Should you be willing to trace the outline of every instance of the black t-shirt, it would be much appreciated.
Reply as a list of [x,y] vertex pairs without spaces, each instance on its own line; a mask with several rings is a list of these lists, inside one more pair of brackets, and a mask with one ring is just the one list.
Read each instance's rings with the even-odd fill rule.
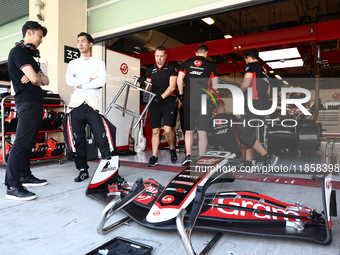
[[12,82],[15,93],[15,103],[28,102],[36,102],[43,103],[43,95],[41,87],[34,85],[30,82],[23,84],[20,79],[25,75],[22,71],[22,67],[23,68],[27,66],[32,66],[35,72],[41,71],[37,63],[26,49],[19,45],[15,45],[10,52],[8,58],[8,66],[9,76]]
[[192,58],[185,61],[180,70],[182,72],[186,75],[185,80],[184,100],[184,104],[190,104],[190,100],[193,103],[197,102],[199,104],[201,103],[200,98],[200,94],[206,93],[203,89],[208,90],[207,86],[212,86],[211,79],[215,77],[218,77],[218,73],[216,65],[212,63],[205,58],[201,56],[197,56]]
[[[169,86],[170,77],[177,77],[178,75],[176,67],[170,63],[166,62],[161,68],[158,68],[156,64],[155,64],[147,69],[146,76],[147,79],[151,79],[153,90],[152,92],[156,94],[156,96],[159,96],[163,94]],[[175,94],[173,92],[172,94],[168,96],[168,97],[161,101],[162,104],[173,102],[175,102],[176,98]]]
[[218,114],[212,119],[211,124],[211,130],[214,135],[214,141],[215,141],[217,145],[223,145],[223,147],[227,150],[238,150],[238,143],[236,129],[236,124],[234,124],[241,121],[234,115],[232,114],[223,113],[219,113],[221,114]]
[[253,78],[250,86],[248,86],[252,88],[252,99],[255,100],[259,100],[265,102],[266,102],[266,97],[268,89],[269,83],[269,77],[267,74],[267,70],[263,67],[261,63],[257,62],[253,62],[245,65],[243,73],[243,75],[249,73],[253,74]]

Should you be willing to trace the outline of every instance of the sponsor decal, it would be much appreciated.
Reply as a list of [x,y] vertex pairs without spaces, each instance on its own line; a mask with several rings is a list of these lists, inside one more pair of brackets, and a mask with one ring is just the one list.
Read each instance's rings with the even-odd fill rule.
[[200,75],[204,72],[200,71],[198,71],[194,70],[189,73],[191,74],[196,75]]
[[158,210],[157,210],[153,212],[153,216],[159,216],[160,215],[160,211]]
[[[258,219],[269,220],[302,221],[299,219],[294,219],[289,217],[289,215],[301,216],[305,216],[309,212],[300,213],[297,211],[288,210],[285,208],[281,208],[277,207],[257,201],[244,199],[238,199],[232,198],[234,199],[217,199],[213,202],[216,203],[225,205],[238,206],[241,210],[233,209],[229,209],[214,207],[203,214],[203,215],[208,216],[214,215],[215,216],[231,218],[236,219]],[[281,216],[272,215],[268,215],[258,212],[248,212],[241,209],[242,207],[245,208],[257,210],[261,210],[267,212],[279,213],[283,215]],[[296,206],[291,205],[295,208]]]
[[172,181],[171,182],[171,183],[178,184],[186,185],[191,186],[192,186],[195,184],[191,182],[182,181],[174,180]]
[[110,163],[110,161],[107,161],[103,168],[101,172],[115,171],[117,168],[118,167],[109,167]]
[[220,130],[217,132],[216,131],[216,135],[227,133],[228,133],[228,128]]
[[[151,195],[146,194],[143,194],[139,195],[136,199],[136,201],[144,203],[144,201],[150,202],[150,201],[154,200],[155,197]],[[146,190],[146,192],[154,194],[157,194],[158,192],[158,188],[152,187],[154,186],[146,185],[145,184]]]
[[163,197],[162,200],[163,203],[166,204],[172,203],[175,199],[174,196],[170,195],[167,195]]
[[218,159],[216,159],[202,158],[196,162],[196,164],[207,165],[213,165],[214,163],[218,161]]
[[187,191],[185,189],[177,188],[175,192],[183,193],[187,193]]
[[172,191],[180,193],[186,193],[188,192],[184,189],[178,188],[166,188],[166,190],[171,191]]
[[187,178],[191,179],[195,179],[199,177],[196,176],[188,175],[181,174],[177,177]]

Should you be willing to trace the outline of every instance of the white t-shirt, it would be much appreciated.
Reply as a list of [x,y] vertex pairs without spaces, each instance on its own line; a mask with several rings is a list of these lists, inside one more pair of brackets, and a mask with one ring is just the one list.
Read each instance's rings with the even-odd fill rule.
[[[106,81],[106,71],[104,62],[93,57],[85,58],[80,56],[80,58],[70,61],[68,67],[66,74],[66,82],[68,86],[74,87],[74,91],[71,97],[70,102],[68,106],[70,108],[78,107],[85,102],[95,109],[101,111],[100,100],[99,96],[100,94],[100,89],[105,85]],[[76,88],[81,84],[82,89]],[[94,80],[90,82],[90,78],[93,78]]]

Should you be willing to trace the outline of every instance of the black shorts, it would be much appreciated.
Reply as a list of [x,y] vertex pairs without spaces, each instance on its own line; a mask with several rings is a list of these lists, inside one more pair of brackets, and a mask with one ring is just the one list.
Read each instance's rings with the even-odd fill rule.
[[208,132],[209,130],[210,115],[210,111],[209,106],[207,110],[207,115],[202,115],[201,112],[201,105],[193,105],[185,104],[184,106],[183,104],[184,120],[184,129],[185,131],[190,130],[195,130],[195,119],[197,126],[197,130],[204,131]]
[[160,104],[155,107],[150,107],[150,124],[152,129],[157,128],[161,128],[162,124],[162,119],[163,121],[163,126],[168,126],[173,127],[174,123],[175,111],[176,111],[174,101],[170,103],[164,104]]

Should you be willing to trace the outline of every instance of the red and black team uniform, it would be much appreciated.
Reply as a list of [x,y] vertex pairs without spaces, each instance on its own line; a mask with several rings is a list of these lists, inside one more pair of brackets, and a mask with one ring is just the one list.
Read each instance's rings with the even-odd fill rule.
[[[178,110],[175,108],[175,104],[176,98],[175,93],[172,93],[171,95],[164,99],[156,106],[150,106],[150,123],[152,129],[156,128],[160,128],[162,124],[162,118],[163,120],[163,125],[173,127],[175,112]],[[151,91],[157,95],[155,96],[161,96],[166,90],[169,86],[170,77],[177,77],[178,75],[176,67],[170,63],[166,62],[161,68],[158,68],[156,64],[148,68],[146,74],[146,78],[151,80],[153,91]]]
[[[252,88],[252,100],[254,108],[258,110],[264,110],[268,109],[267,98],[267,94],[269,83],[269,77],[267,74],[267,70],[263,67],[261,63],[257,62],[253,62],[245,65],[243,75],[247,75],[245,74],[250,73],[254,76],[253,77],[250,87]],[[243,143],[245,145],[245,149],[249,149],[253,147],[257,139],[254,136],[255,127],[250,127],[247,122],[251,119],[256,119],[263,118],[254,114],[248,109],[247,100],[248,96],[245,92],[245,115],[241,115],[241,122],[245,121],[245,125],[239,125],[238,128],[240,132],[240,139]],[[251,125],[255,125],[254,123]]]
[[23,185],[19,177],[26,177],[31,175],[30,165],[31,153],[32,148],[34,147],[42,124],[43,108],[43,95],[41,87],[33,84],[30,81],[24,85],[21,81],[21,78],[25,75],[22,71],[23,68],[27,66],[31,66],[37,74],[41,70],[37,62],[35,61],[30,52],[23,43],[17,43],[15,47],[10,52],[8,58],[8,66],[10,79],[12,82],[15,93],[15,101],[18,118],[18,122],[16,132],[16,139],[9,155],[6,171],[5,184],[9,187],[17,187]]
[[235,115],[226,113],[219,113],[212,119],[211,126],[211,130],[214,136],[215,147],[214,150],[224,151],[228,151],[235,154],[237,159],[241,157],[240,149],[239,151],[237,134],[236,125],[231,123],[237,123],[240,121]]
[[[185,73],[185,79],[184,98],[183,102],[184,112],[184,130],[194,130],[195,124],[195,119],[197,119],[197,130],[208,131],[209,129],[209,115],[201,115],[201,109],[202,105],[201,100],[201,95],[207,93],[203,90],[208,90],[212,86],[211,79],[218,76],[217,68],[215,64],[212,63],[203,57],[197,55],[196,57],[186,60],[179,71]],[[207,109],[207,113],[209,113],[211,109]],[[206,105],[209,107],[209,104]]]

